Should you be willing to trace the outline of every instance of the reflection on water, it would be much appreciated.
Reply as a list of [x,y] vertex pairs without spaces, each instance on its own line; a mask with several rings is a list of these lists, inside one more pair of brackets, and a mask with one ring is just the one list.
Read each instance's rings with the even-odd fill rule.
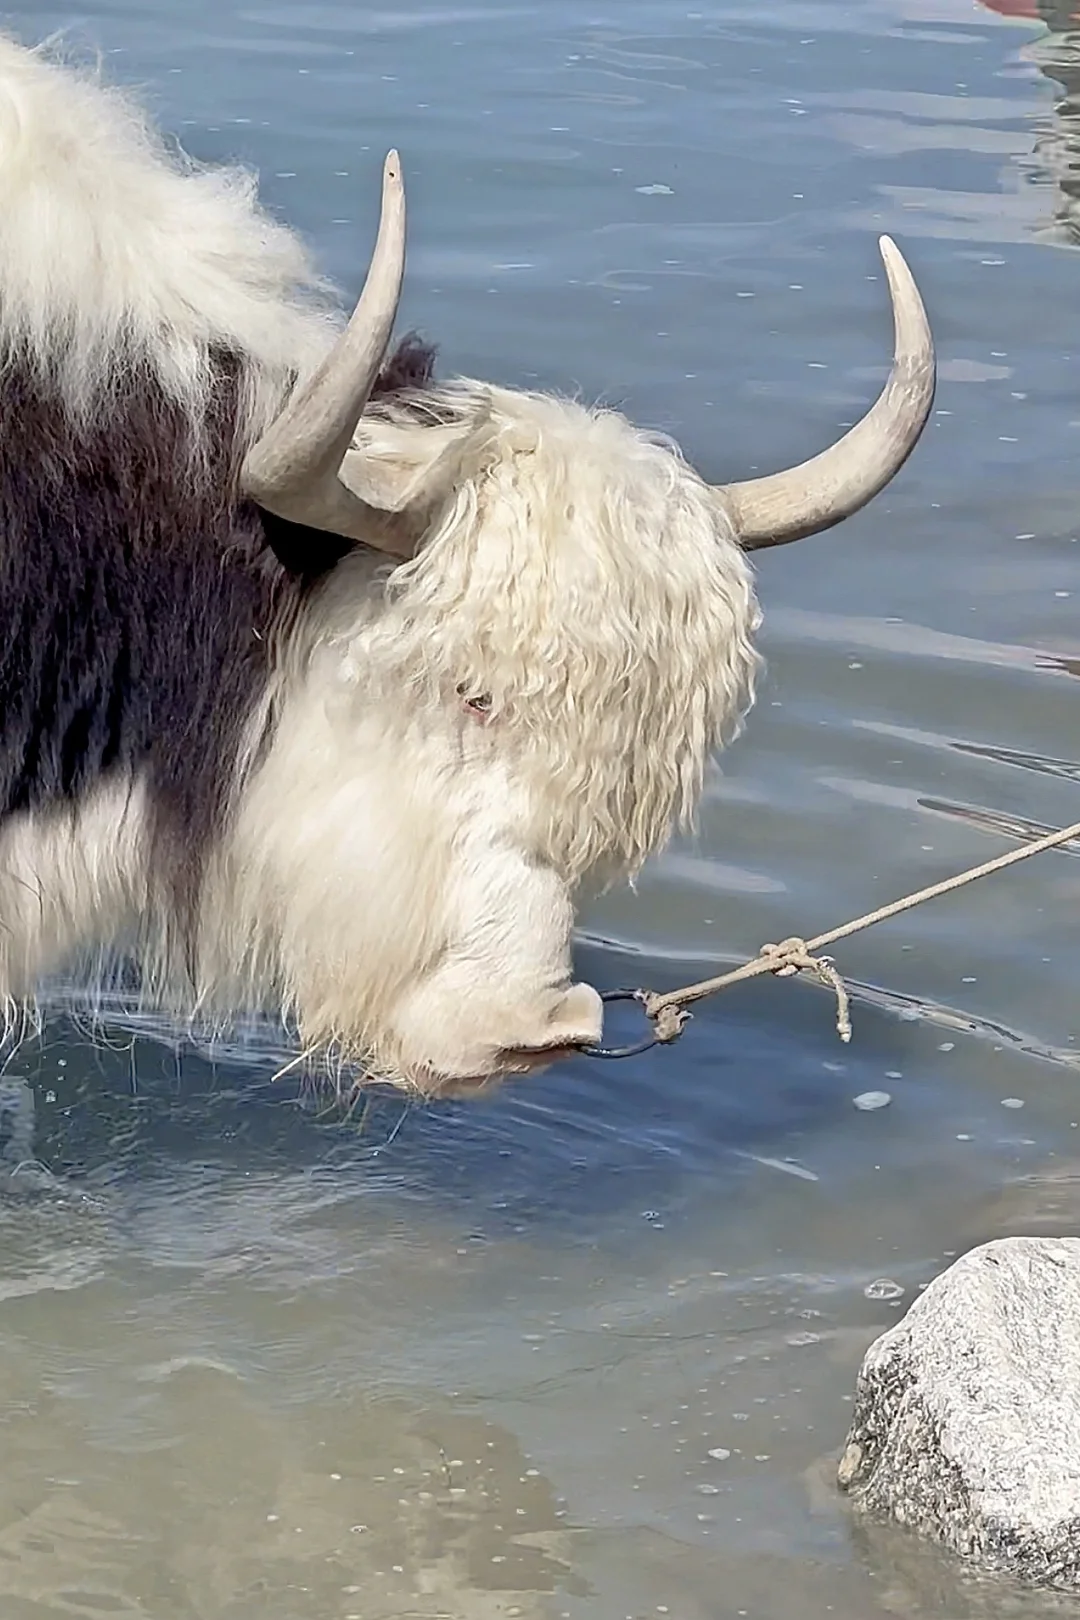
[[[1074,850],[1051,853],[837,947],[853,993],[854,1042],[838,1044],[831,998],[801,981],[755,982],[704,1005],[677,1047],[615,1065],[577,1063],[480,1101],[421,1109],[381,1095],[345,1119],[279,1069],[291,1053],[264,1027],[197,1049],[112,1001],[95,1045],[84,996],[56,993],[51,1021],[9,1058],[0,1086],[0,1617],[169,1620],[641,1619],[868,1620],[1052,1614],[1055,1605],[982,1584],[907,1538],[849,1521],[831,1479],[862,1351],[955,1251],[996,1231],[1076,1229],[1078,866]],[[933,423],[902,475],[872,507],[832,535],[761,558],[769,672],[751,728],[710,784],[700,833],[582,919],[581,969],[598,984],[669,987],[752,955],[764,940],[819,931],[1078,816],[1080,400],[1072,338],[1076,261],[1056,248],[1075,213],[1074,26],[1061,11],[953,1],[708,0],[685,10],[642,0],[587,13],[563,0],[414,0],[406,7],[281,3],[17,0],[9,17],[29,37],[70,25],[204,158],[237,156],[259,167],[270,204],[310,235],[328,269],[354,291],[367,238],[358,179],[391,140],[406,153],[413,209],[406,319],[442,342],[445,367],[605,396],[667,431],[717,480],[798,460],[863,409],[884,373],[890,332],[874,237],[886,229],[909,251],[940,338],[941,382]]]
[[72,1403],[40,1393],[37,1371],[14,1356],[6,1392],[9,1400],[25,1400],[34,1407],[9,1424],[8,1462],[0,1489],[0,1558],[7,1601],[26,1604],[25,1612],[238,1615],[320,1620],[329,1612],[377,1620],[404,1614],[486,1620],[514,1611],[530,1620],[554,1614],[546,1594],[585,1589],[570,1567],[571,1540],[547,1483],[498,1426],[411,1399],[368,1400],[344,1393],[320,1421],[286,1411],[272,1412],[248,1393],[241,1370],[202,1357],[182,1357],[140,1369],[138,1439],[101,1447]]
[[1055,101],[1051,117],[1040,120],[1032,152],[1040,175],[1049,174],[1056,192],[1054,216],[1057,235],[1075,245],[1080,239],[1080,39],[1080,9],[1075,0],[979,0],[982,4],[1005,15],[1043,24],[1047,31],[1029,45],[1023,54],[1052,82]]

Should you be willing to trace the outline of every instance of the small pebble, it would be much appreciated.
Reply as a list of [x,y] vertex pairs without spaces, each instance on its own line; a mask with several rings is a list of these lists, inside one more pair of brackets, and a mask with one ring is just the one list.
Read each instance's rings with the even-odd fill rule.
[[1006,1108],[1013,1109],[1019,1109],[1025,1106],[1024,1099],[1013,1097],[1006,1097],[1001,1100],[1001,1105]]
[[708,1453],[709,1457],[719,1461],[724,1461],[729,1459],[731,1455],[730,1450],[721,1447],[709,1449]]
[[891,1102],[891,1096],[888,1092],[872,1090],[858,1095],[853,1099],[855,1107],[862,1111],[872,1111],[887,1107]]

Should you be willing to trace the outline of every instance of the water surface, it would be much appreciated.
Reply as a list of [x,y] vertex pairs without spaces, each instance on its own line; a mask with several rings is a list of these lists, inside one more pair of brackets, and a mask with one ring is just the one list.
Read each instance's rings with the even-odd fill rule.
[[[33,1087],[33,1121],[15,1084],[4,1095],[10,1184],[0,1204],[0,1592],[5,1620],[122,1615],[147,1620],[556,1620],[961,1617],[1010,1612],[1007,1594],[970,1585],[926,1548],[851,1524],[831,1485],[862,1350],[955,1251],[979,1236],[1045,1218],[1017,1179],[1057,1171],[1080,1151],[1075,1002],[1080,865],[1063,851],[840,946],[854,994],[855,1040],[838,1044],[829,997],[803,983],[756,983],[706,1006],[677,1047],[617,1066],[573,1064],[481,1103],[408,1111],[384,1099],[345,1122],[305,1104],[268,1045],[198,1054],[118,1018],[113,1045],[95,1048],[63,1010],[8,1068]],[[962,0],[696,0],[582,4],[428,0],[389,5],[91,0],[77,11],[36,1],[7,11],[26,40],[68,26],[202,158],[238,157],[259,167],[270,205],[306,232],[349,293],[363,278],[380,153],[399,144],[409,177],[413,243],[404,318],[441,342],[444,368],[604,397],[676,436],[709,477],[743,476],[812,454],[866,407],[886,369],[891,330],[876,235],[893,233],[919,276],[940,345],[941,390],[920,450],[881,499],[838,531],[761,558],[769,673],[751,726],[710,788],[701,834],[583,918],[582,969],[598,983],[667,986],[743,959],[765,940],[822,929],[1080,815],[1076,677],[1080,671],[1080,393],[1076,347],[1080,45],[1065,6],[1041,5],[1051,28]],[[876,1090],[892,1100],[866,1112],[853,1099]]]

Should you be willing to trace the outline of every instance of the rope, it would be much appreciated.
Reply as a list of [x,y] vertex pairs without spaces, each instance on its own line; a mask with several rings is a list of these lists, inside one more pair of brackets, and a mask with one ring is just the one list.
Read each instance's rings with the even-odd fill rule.
[[981,864],[894,901],[805,941],[795,936],[776,944],[764,944],[756,958],[729,972],[660,995],[643,991],[639,997],[654,1028],[654,1042],[665,1045],[677,1039],[692,1015],[687,1008],[729,986],[768,973],[787,978],[806,971],[834,993],[837,1003],[837,1028],[841,1041],[849,1042],[852,1034],[848,992],[831,958],[815,954],[830,945],[928,901],[957,890],[977,880],[1003,870],[1030,857],[1080,838],[1080,822],[1046,835]]

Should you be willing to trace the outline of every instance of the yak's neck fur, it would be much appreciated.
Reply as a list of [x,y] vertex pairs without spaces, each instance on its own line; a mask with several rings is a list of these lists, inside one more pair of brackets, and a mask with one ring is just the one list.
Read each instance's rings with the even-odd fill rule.
[[[155,931],[187,937],[195,924],[203,861],[263,735],[271,663],[313,579],[342,555],[338,542],[269,519],[237,495],[242,454],[276,414],[289,389],[323,357],[341,319],[298,238],[259,209],[252,177],[238,171],[205,171],[165,145],[129,97],[105,88],[96,77],[0,37],[0,701],[0,819],[5,857],[0,902],[10,911],[51,869],[61,909],[57,938],[84,932],[62,897],[66,841],[96,854],[72,876],[102,930],[156,913]],[[386,365],[376,394],[425,381],[430,354],[406,342]],[[14,963],[0,940],[0,990],[33,977],[34,959]],[[124,823],[84,838],[75,823],[108,803]]]
[[337,326],[327,294],[296,237],[259,210],[252,178],[237,171],[204,171],[166,146],[130,98],[105,88],[96,76],[0,37],[0,616],[0,818],[83,801],[100,778],[131,781],[142,772],[152,855],[165,856],[169,887],[190,913],[200,852],[220,818],[244,727],[264,681],[273,625],[295,588],[267,545],[260,514],[236,498],[241,455],[277,412],[289,387],[323,356]]

